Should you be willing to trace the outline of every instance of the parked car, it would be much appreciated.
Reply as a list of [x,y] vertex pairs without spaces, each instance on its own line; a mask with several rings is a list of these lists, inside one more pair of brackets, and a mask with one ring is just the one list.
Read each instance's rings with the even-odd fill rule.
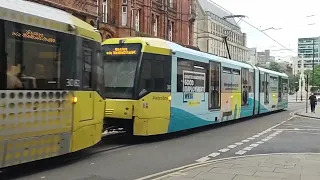
[[320,92],[317,92],[313,94],[316,96],[318,102],[320,102]]

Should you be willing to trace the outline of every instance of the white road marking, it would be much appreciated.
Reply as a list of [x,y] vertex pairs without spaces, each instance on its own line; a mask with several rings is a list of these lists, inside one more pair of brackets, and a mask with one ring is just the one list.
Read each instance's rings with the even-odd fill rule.
[[237,147],[237,145],[229,145],[228,148],[232,149],[233,148]]
[[239,151],[234,154],[236,154],[241,155],[246,153],[248,151],[240,150]]
[[230,150],[231,149],[226,148],[218,150],[220,152],[226,152]]
[[219,153],[212,153],[207,156],[214,157],[219,156],[221,154]]
[[204,162],[210,160],[210,158],[206,156],[207,157],[203,157],[195,161],[200,162]]
[[259,146],[259,144],[251,144],[250,147],[255,147]]
[[295,128],[293,129],[278,129],[276,130],[289,131],[320,131],[320,129],[303,129]]
[[243,148],[243,150],[248,151],[249,151],[254,147],[247,147]]
[[[241,150],[238,151],[234,154],[238,154],[240,155],[244,154],[248,151],[249,151],[253,148],[259,146],[259,145],[264,143],[264,142],[268,141],[283,131],[282,129],[274,129],[278,126],[292,119],[297,116],[294,115],[288,119],[277,124],[253,136],[241,141],[242,142],[236,142],[235,144],[227,146],[229,147],[218,150],[219,152],[223,153],[227,152],[231,149],[250,141],[251,140],[253,140],[258,137],[273,130],[275,130],[277,131],[273,133],[260,141],[257,141],[257,142],[250,145],[251,146],[246,147]],[[216,153],[212,153],[207,156],[201,158],[195,161],[200,162],[205,162],[211,159],[209,158],[212,157],[216,157],[220,155],[220,153],[214,152]]]
[[316,128],[314,126],[310,126],[298,125],[291,125],[290,123],[290,126],[294,126],[298,127],[296,126],[300,127],[311,128]]
[[295,133],[302,133],[307,134],[320,135],[320,133],[304,132],[302,131],[288,131],[286,132]]

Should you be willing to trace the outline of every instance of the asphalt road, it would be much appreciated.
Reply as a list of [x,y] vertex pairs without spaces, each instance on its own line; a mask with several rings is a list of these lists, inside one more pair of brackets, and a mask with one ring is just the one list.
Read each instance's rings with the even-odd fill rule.
[[[292,118],[291,112],[302,108],[306,105],[302,103],[291,103],[289,110],[247,120],[222,125],[218,125],[168,136],[163,136],[151,139],[144,143],[141,143],[144,139],[139,139],[140,143],[133,143],[128,139],[122,140],[129,146],[109,151],[78,159],[71,162],[53,165],[48,161],[42,161],[39,170],[35,169],[37,165],[33,166],[33,170],[27,170],[23,175],[16,179],[27,180],[46,179],[55,180],[131,180],[162,171],[193,163],[197,161],[205,161],[211,159],[241,155],[280,152],[318,152],[320,148],[320,143],[316,143],[320,132],[320,121],[311,120],[304,118]],[[43,166],[51,167],[48,169]],[[31,168],[26,165],[25,168]],[[315,130],[317,126],[319,130]],[[312,130],[305,130],[308,128]],[[303,130],[297,130],[299,128]]]

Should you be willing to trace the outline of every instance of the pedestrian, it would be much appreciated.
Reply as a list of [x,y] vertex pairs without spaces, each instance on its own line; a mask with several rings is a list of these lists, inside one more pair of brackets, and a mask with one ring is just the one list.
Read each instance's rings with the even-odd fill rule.
[[315,108],[317,101],[317,99],[315,95],[314,94],[313,92],[309,98],[310,102],[311,110],[312,113],[315,113]]

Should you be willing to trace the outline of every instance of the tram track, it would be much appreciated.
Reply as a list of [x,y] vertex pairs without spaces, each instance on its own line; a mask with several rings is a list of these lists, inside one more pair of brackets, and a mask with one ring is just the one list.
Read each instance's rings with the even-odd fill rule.
[[135,137],[133,137],[125,133],[120,133],[118,134],[104,135],[102,139],[99,143],[94,146],[80,151],[59,156],[27,163],[21,164],[16,165],[5,168],[0,169],[0,179],[6,180],[13,179],[25,176],[31,174],[42,172],[47,170],[52,169],[58,168],[63,166],[67,166],[78,161],[84,160],[92,156],[97,155],[102,153],[106,153],[114,151],[136,145],[134,140],[129,143],[123,143],[130,140]]

